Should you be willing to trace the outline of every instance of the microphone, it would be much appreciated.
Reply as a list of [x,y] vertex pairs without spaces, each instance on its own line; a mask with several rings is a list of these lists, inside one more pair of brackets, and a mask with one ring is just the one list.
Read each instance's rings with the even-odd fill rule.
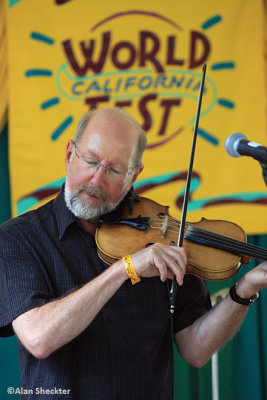
[[248,156],[252,157],[256,160],[263,164],[267,164],[267,148],[262,145],[248,140],[244,134],[238,133],[234,133],[227,138],[225,142],[225,149],[230,156],[235,157]]

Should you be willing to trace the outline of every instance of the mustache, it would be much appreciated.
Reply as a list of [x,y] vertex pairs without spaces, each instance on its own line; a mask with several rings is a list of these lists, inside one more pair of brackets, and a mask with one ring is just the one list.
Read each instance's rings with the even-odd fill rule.
[[84,192],[88,194],[96,197],[104,201],[108,201],[109,196],[108,195],[105,191],[100,188],[95,187],[92,185],[86,185],[88,186],[83,186],[79,188],[77,195],[81,193],[82,192]]

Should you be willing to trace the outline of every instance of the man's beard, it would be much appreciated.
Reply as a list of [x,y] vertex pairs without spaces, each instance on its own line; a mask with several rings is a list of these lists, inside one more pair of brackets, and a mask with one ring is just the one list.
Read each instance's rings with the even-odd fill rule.
[[[94,187],[93,185],[83,186],[79,187],[79,189],[74,192],[69,191],[68,178],[66,180],[64,194],[65,201],[68,209],[78,218],[86,220],[90,220],[98,218],[98,217],[114,210],[120,202],[124,195],[122,197],[117,203],[110,203],[106,192],[99,188]],[[103,201],[102,204],[98,205],[94,204],[94,202],[89,199],[83,200],[81,199],[80,194],[83,192],[93,196],[95,196]]]

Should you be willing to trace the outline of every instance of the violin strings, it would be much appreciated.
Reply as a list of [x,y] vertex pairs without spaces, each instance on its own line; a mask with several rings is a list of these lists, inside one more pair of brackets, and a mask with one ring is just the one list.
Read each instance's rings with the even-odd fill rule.
[[[185,223],[188,228],[186,232],[185,239],[189,240],[191,239],[213,247],[217,247],[239,255],[246,255],[264,260],[267,259],[267,250],[261,248],[257,246],[244,242],[222,235],[212,232],[201,229],[194,226],[189,223]],[[168,223],[167,227],[169,232],[177,233],[178,235],[180,225],[180,221],[172,217],[168,217]],[[150,218],[154,223],[160,226],[154,226],[150,224],[151,228],[158,229],[162,227],[163,223],[163,219],[159,216],[155,216]]]
[[[181,224],[180,225],[180,221],[174,218],[169,218],[168,216],[168,227],[169,225],[177,227],[177,232],[179,232],[179,228]],[[164,221],[163,220],[161,217],[155,216],[154,217],[150,217],[150,221],[154,221],[162,225]],[[190,224],[191,223],[186,223],[186,226],[189,226]]]
[[[167,231],[175,234],[178,234],[179,230],[177,229],[170,229],[168,224],[167,229]],[[148,224],[150,225],[150,228],[155,229],[161,229],[163,225],[163,223],[161,223],[160,226],[153,226],[152,224]]]
[[225,236],[220,235],[212,232],[210,232],[196,228],[199,232],[202,231],[201,233],[203,233],[205,237],[209,237],[212,239],[217,240],[222,243],[226,242],[227,243],[231,245],[236,246],[236,249],[242,251],[248,249],[256,254],[261,254],[267,256],[267,252],[266,250],[256,246],[248,244],[249,243],[244,242]]
[[222,249],[241,255],[246,255],[261,259],[267,259],[267,250],[261,248],[226,236],[220,235],[216,233],[203,230],[195,227],[191,225],[187,232],[185,239],[196,239],[204,244],[210,245],[215,247],[217,246]]

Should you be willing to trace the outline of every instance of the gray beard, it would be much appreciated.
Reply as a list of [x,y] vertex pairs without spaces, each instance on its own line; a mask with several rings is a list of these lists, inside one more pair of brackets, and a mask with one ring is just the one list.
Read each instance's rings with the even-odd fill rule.
[[[108,200],[108,195],[102,190],[91,185],[85,186],[80,187],[77,191],[73,192],[70,191],[68,183],[68,179],[66,179],[64,194],[65,201],[68,209],[78,218],[86,220],[90,220],[95,219],[105,214],[114,210],[120,202],[121,198],[117,203],[110,203]],[[89,194],[94,195],[104,200],[101,205],[96,205],[89,199],[82,201],[79,196],[81,192],[85,192]]]

